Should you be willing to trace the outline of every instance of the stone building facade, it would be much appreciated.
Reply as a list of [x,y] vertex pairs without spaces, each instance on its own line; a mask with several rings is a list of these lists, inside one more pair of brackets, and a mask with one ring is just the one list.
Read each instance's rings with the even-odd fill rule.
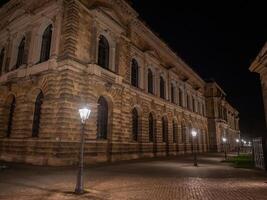
[[206,110],[208,121],[208,129],[210,144],[210,151],[220,152],[224,150],[222,138],[225,137],[227,140],[227,146],[228,150],[233,151],[237,148],[236,139],[240,139],[239,120],[238,111],[231,106],[226,100],[226,94],[218,84],[214,81],[208,81],[206,85],[205,96],[206,97],[207,111]]
[[23,162],[41,165],[70,165],[76,163],[78,150],[81,124],[77,109],[88,105],[92,111],[85,128],[85,159],[86,163],[112,161],[148,157],[184,154],[192,152],[192,140],[191,133],[193,129],[197,131],[196,148],[199,152],[205,152],[210,149],[212,137],[209,136],[210,116],[207,116],[207,110],[206,106],[210,106],[205,97],[207,84],[138,18],[138,14],[124,0],[11,0],[0,9],[0,65],[1,69],[0,84],[0,160]]
[[260,76],[262,91],[264,106],[265,117],[266,123],[267,125],[267,68],[266,70],[267,62],[267,43],[265,43],[265,44],[260,52],[256,58],[251,65],[249,69],[252,72],[258,73]]

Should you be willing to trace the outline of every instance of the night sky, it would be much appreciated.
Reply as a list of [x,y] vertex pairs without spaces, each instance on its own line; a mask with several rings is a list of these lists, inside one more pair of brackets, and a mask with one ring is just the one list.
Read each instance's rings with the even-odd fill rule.
[[174,0],[156,1],[132,0],[132,5],[138,12],[140,16],[163,40],[167,42],[172,49],[204,79],[214,78],[228,95],[227,98],[231,105],[235,107],[240,113],[240,123],[241,133],[254,136],[259,135],[266,134],[264,112],[259,75],[250,72],[248,69],[251,63],[255,58],[267,40],[267,31],[266,6],[256,1],[225,1],[209,1],[209,5],[206,1],[185,0],[173,1]]
[[[267,40],[267,28],[266,11],[264,3],[253,1],[240,0],[230,1],[205,1],[181,0],[177,1],[171,0],[160,1],[140,0],[132,0],[132,6],[140,13],[140,18],[146,22],[151,28],[155,32],[187,63],[204,79],[214,78],[228,95],[227,99],[240,113],[240,123],[241,133],[254,136],[259,135],[266,134],[264,113],[259,76],[259,75],[249,72],[248,68],[259,52]],[[2,5],[6,0],[1,0]]]

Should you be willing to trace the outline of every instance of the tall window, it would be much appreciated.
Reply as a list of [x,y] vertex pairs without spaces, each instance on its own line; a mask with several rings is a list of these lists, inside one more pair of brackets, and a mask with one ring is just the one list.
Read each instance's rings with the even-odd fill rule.
[[166,117],[163,117],[162,120],[162,138],[163,142],[167,142],[168,132],[168,121]]
[[175,103],[175,87],[173,83],[171,83],[171,102],[174,103]]
[[5,53],[5,49],[3,48],[0,53],[0,74],[1,76],[4,66],[4,61]]
[[177,141],[178,133],[178,125],[175,121],[174,119],[173,121],[173,142],[176,143],[177,143],[178,139]]
[[42,108],[43,100],[44,97],[42,92],[40,92],[37,97],[35,102],[35,106],[33,122],[32,133],[32,137],[38,137],[39,133],[40,125],[40,121]]
[[25,53],[25,38],[24,36],[20,43],[18,49],[17,60],[16,64],[16,68],[19,68],[21,65],[25,63],[24,57]]
[[42,37],[42,44],[41,49],[40,62],[44,62],[48,60],[49,60],[50,56],[51,43],[52,39],[52,25],[49,25],[45,30]]
[[165,99],[165,81],[161,75],[160,80],[160,98]]
[[201,114],[202,114],[202,111],[201,104],[202,103],[198,102],[198,113]]
[[102,67],[103,68],[108,69],[109,67],[109,57],[110,49],[108,41],[103,35],[100,35],[99,41],[98,52],[98,65]]
[[186,126],[184,125],[182,125],[182,132],[181,137],[182,143],[186,144]]
[[192,102],[193,112],[196,112],[195,100],[196,99],[192,98]]
[[133,140],[136,141],[138,140],[138,132],[139,128],[138,117],[138,113],[135,107],[132,112],[132,130]]
[[132,61],[131,72],[131,84],[136,87],[139,87],[139,67],[137,62],[134,58]]
[[153,74],[151,70],[152,69],[148,69],[148,78],[147,76],[148,80],[147,78],[148,82],[148,93],[153,94]]
[[98,111],[97,128],[97,139],[107,139],[108,123],[108,104],[105,98],[104,97],[100,97],[98,101]]
[[190,98],[188,94],[186,95],[187,99],[186,97],[187,101],[187,109],[190,109]]
[[16,100],[14,96],[12,94],[11,100],[9,105],[9,109],[8,122],[7,133],[7,137],[10,137],[12,129],[13,121],[14,113],[16,105]]
[[181,106],[182,108],[183,104],[183,92],[181,88],[179,88],[179,106]]
[[154,141],[154,129],[155,131],[154,126],[155,128],[154,123],[154,119],[152,113],[150,113],[149,116],[149,141],[152,142]]
[[207,145],[207,143],[205,133],[206,132],[202,131],[202,139],[203,151],[205,151],[205,145]]
[[205,106],[206,105],[202,104],[202,113],[204,117],[205,115],[206,110],[205,112]]

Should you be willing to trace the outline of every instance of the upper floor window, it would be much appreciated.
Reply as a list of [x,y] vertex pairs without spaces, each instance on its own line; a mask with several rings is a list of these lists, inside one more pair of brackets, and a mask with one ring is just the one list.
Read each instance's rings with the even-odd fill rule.
[[196,112],[196,107],[195,102],[196,104],[195,98],[192,98],[192,102],[193,112]]
[[198,113],[201,114],[202,114],[202,111],[201,104],[202,103],[198,102]]
[[187,109],[190,109],[190,98],[188,94],[185,96],[187,96],[186,100],[187,98]]
[[151,69],[148,69],[148,78],[147,76],[148,84],[148,93],[153,94],[153,73]]
[[18,49],[17,60],[16,65],[16,69],[18,68],[23,64],[25,64],[25,57],[24,59],[25,53],[25,38],[24,36],[20,43]]
[[165,81],[161,75],[160,80],[160,98],[165,99]]
[[173,83],[171,83],[171,102],[174,103],[175,103],[175,87]]
[[98,49],[98,65],[102,67],[102,68],[109,69],[109,58],[110,48],[108,40],[102,35],[100,35]]
[[179,88],[179,106],[181,106],[182,108],[183,104],[183,92],[181,88]]
[[39,133],[40,123],[41,113],[42,109],[43,99],[44,97],[42,92],[40,92],[37,97],[35,102],[35,106],[33,122],[32,133],[32,137],[38,137]]
[[4,66],[4,61],[5,53],[5,49],[3,48],[0,53],[0,74],[1,76]]
[[42,36],[41,55],[40,53],[40,62],[44,62],[48,60],[49,60],[50,56],[51,43],[52,39],[52,25],[49,25],[45,30]]
[[131,84],[136,87],[139,87],[139,67],[137,62],[134,58],[132,61],[131,72]]

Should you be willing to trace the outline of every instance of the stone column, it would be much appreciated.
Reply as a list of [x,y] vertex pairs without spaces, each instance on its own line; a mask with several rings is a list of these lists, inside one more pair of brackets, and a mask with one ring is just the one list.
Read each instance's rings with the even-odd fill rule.
[[267,72],[263,73],[262,72],[261,77],[262,93],[263,97],[264,107],[265,115],[266,125],[267,123],[267,73],[265,73]]
[[6,116],[6,111],[4,99],[0,99],[0,138],[3,137],[5,137],[6,133],[5,135],[6,125],[6,123],[5,125],[6,119],[5,120]]

